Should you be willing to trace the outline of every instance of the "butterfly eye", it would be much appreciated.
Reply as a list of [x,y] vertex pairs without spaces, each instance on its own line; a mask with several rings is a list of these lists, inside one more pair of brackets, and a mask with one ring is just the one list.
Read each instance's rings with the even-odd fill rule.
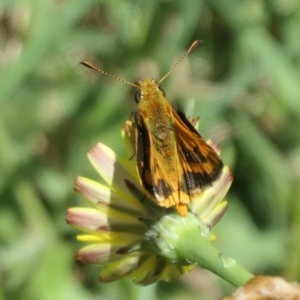
[[159,89],[163,95],[164,96],[165,96],[165,92],[164,89],[162,89],[159,85]]
[[138,103],[140,102],[142,95],[141,90],[138,89],[135,94],[135,102]]

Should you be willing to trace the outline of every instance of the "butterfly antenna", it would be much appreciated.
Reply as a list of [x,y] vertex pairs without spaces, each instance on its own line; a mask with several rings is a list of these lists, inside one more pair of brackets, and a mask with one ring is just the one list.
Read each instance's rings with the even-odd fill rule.
[[85,61],[79,63],[86,67],[101,73],[112,78],[120,81],[136,88],[140,89],[140,87],[139,86],[134,84],[130,82],[120,78],[114,75],[112,75],[106,72],[95,67],[91,64]]
[[181,58],[169,71],[166,75],[162,77],[158,83],[159,84],[169,76],[173,71],[182,61],[190,52],[194,50],[201,41],[199,40],[197,40],[193,42],[187,51]]

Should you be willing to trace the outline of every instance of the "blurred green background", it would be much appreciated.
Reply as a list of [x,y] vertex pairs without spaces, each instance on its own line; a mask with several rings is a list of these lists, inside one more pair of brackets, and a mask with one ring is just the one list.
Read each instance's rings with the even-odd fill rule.
[[87,159],[86,152],[98,141],[105,143],[121,154],[126,154],[120,136],[120,129],[135,107],[133,92],[129,86],[78,65],[80,61],[87,60],[104,70],[132,82],[145,77],[161,78],[188,48],[195,38],[203,41],[162,84],[170,101],[181,103],[188,115],[201,117],[200,130],[204,137],[214,139],[222,149],[222,158],[232,168],[235,179],[227,198],[230,203],[229,209],[214,231],[218,237],[216,244],[219,249],[256,274],[278,274],[290,280],[300,280],[300,209],[299,205],[300,187],[300,38],[300,3],[296,0],[197,0],[127,0],[75,0],[71,1],[37,0],[1,0],[0,7],[0,244],[0,299],[79,299],[219,299],[233,291],[232,287],[209,272],[197,269],[175,284],[162,282],[145,288],[137,286],[128,280],[107,284],[98,283],[99,267],[83,265],[75,262],[76,250],[83,246],[74,239],[77,232],[65,223],[65,209],[85,204],[73,191],[73,180],[78,175],[99,179]]

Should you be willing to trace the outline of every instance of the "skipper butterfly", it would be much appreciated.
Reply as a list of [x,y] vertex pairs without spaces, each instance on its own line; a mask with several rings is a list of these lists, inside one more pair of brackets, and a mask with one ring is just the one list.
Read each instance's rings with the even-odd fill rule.
[[81,64],[87,67],[119,80],[137,88],[135,99],[137,103],[137,109],[134,115],[134,122],[126,122],[126,129],[130,134],[130,138],[135,148],[135,153],[139,178],[142,185],[157,201],[159,205],[167,208],[174,206],[178,213],[184,217],[187,213],[187,204],[202,193],[204,189],[211,186],[220,177],[223,167],[223,163],[219,156],[215,151],[203,138],[198,132],[183,112],[174,109],[165,97],[165,93],[160,86],[161,82],[166,78],[183,59],[190,52],[197,46],[198,41],[195,41],[185,54],[158,83],[155,79],[146,79],[139,81],[137,85],[121,79],[96,68],[87,62],[81,62]]

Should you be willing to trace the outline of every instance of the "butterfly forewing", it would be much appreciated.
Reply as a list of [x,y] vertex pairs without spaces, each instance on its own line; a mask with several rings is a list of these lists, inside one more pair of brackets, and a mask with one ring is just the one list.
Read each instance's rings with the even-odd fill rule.
[[203,138],[196,130],[186,117],[178,114],[174,112],[175,117],[174,130],[176,132],[178,152],[180,157],[180,161],[183,170],[182,183],[182,189],[188,194],[192,196],[197,194],[213,184],[221,175],[223,167],[223,162],[214,150]]

